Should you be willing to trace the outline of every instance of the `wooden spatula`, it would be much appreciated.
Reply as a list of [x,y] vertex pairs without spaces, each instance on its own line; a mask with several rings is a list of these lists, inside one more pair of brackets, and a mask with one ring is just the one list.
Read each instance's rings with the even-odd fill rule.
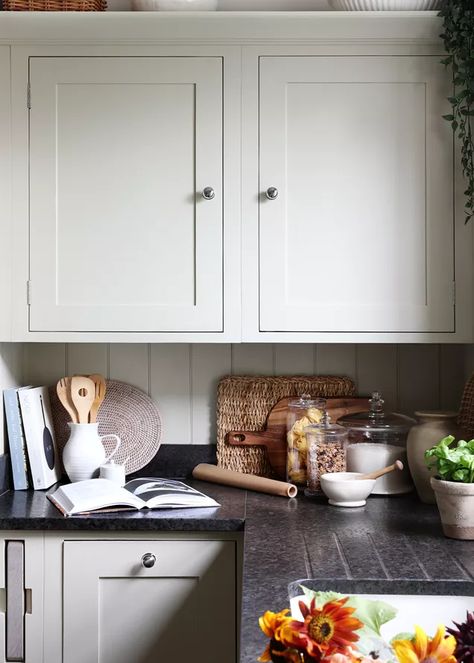
[[105,397],[106,389],[106,383],[105,379],[102,375],[98,374],[93,374],[88,377],[94,382],[95,386],[95,397],[93,402],[91,408],[89,415],[89,423],[96,423],[98,410],[103,401]]
[[[232,431],[227,434],[226,439],[229,444],[235,446],[265,446],[272,471],[276,477],[284,480],[286,476],[287,448],[286,427],[288,403],[291,399],[287,398],[281,400],[272,408],[267,419],[265,431]],[[337,398],[326,400],[326,409],[333,423],[341,417],[350,414],[367,411],[369,407],[369,402],[367,398]]]
[[71,378],[69,377],[64,377],[59,380],[56,386],[56,391],[59,399],[61,403],[70,416],[72,423],[78,423],[78,416],[71,398],[71,392],[70,388]]
[[90,378],[81,376],[73,376],[71,379],[71,398],[78,415],[78,423],[85,424],[89,422],[89,414],[93,403],[95,399],[95,384]]

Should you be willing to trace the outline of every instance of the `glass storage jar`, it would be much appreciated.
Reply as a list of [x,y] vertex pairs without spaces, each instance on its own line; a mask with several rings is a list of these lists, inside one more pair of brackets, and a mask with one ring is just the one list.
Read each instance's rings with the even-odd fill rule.
[[408,468],[407,459],[406,442],[409,430],[417,421],[407,416],[396,413],[385,413],[384,408],[384,401],[380,392],[374,391],[371,396],[369,411],[343,417],[338,421],[342,426],[346,427],[349,433],[349,445],[347,451],[347,471],[367,473],[380,469],[393,463],[397,460],[401,460],[404,465],[404,470],[392,472],[377,479],[373,493],[382,495],[401,494],[409,492],[414,488]]
[[349,435],[347,429],[330,421],[330,418],[326,412],[323,419],[319,424],[307,426],[305,430],[308,448],[307,455],[307,487],[305,494],[310,496],[321,494],[320,479],[322,474],[346,471],[346,452]]
[[287,481],[295,484],[299,486],[306,486],[307,480],[306,465],[307,467],[307,445],[304,430],[309,424],[315,424],[321,421],[325,410],[326,402],[324,399],[314,399],[304,393],[300,398],[288,401],[287,416]]

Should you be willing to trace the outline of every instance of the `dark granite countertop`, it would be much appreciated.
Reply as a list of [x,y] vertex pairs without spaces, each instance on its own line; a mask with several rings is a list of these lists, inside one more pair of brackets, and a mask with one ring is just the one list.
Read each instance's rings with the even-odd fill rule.
[[288,583],[303,578],[316,578],[320,589],[357,593],[448,594],[474,596],[474,542],[450,540],[443,536],[436,506],[422,504],[414,495],[400,497],[371,497],[365,507],[355,509],[331,507],[324,498],[287,500],[253,493],[247,493],[243,587],[243,607],[241,663],[254,663],[265,647],[266,639],[258,628],[258,618],[266,610],[278,611],[289,606]]
[[212,513],[205,509],[116,513],[64,518],[49,501],[43,492],[7,492],[0,496],[0,528],[5,529],[81,530],[191,531],[239,531],[245,528],[243,587],[241,663],[254,663],[265,647],[266,640],[258,626],[258,617],[267,609],[278,611],[288,606],[288,583],[301,578],[316,578],[320,588],[348,592],[408,593],[474,595],[474,542],[449,540],[443,536],[436,507],[422,504],[414,496],[369,498],[366,508],[342,509],[328,506],[324,499],[310,500],[303,497],[292,500],[192,481],[194,486],[218,500],[223,506]]
[[215,499],[221,506],[217,508],[156,509],[152,510],[110,512],[64,517],[46,496],[49,491],[7,491],[0,496],[0,529],[27,530],[98,530],[121,531],[131,530],[140,531],[202,531],[225,532],[240,531],[244,529],[246,492],[186,479],[186,482]]

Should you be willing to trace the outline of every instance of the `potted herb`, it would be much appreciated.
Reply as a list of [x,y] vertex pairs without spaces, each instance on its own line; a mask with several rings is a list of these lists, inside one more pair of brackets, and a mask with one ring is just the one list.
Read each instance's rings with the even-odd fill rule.
[[444,534],[450,538],[474,540],[474,438],[468,442],[464,440],[455,441],[455,437],[451,435],[444,438],[436,445],[425,452],[425,459],[429,468],[436,468],[437,476],[431,478],[431,485],[435,493],[437,503],[441,518]]

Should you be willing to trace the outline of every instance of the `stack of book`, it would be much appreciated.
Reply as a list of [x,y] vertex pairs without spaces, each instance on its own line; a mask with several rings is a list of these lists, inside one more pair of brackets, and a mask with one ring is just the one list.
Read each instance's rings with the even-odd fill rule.
[[48,388],[44,386],[35,388],[29,386],[3,391],[4,403],[14,488],[18,491],[32,487],[36,489],[46,489],[58,481],[60,477],[60,465],[52,421],[51,411]]

